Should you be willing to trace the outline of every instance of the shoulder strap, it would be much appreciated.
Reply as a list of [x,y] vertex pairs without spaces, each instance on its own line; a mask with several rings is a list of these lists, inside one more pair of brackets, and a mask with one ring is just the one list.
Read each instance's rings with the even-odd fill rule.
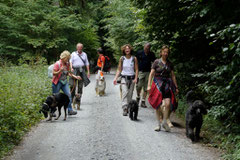
[[132,59],[133,58],[132,60],[135,64],[135,56],[132,55]]
[[[84,64],[84,66],[86,66],[85,62],[79,54],[77,52],[77,54],[80,58]],[[83,53],[82,52],[82,54],[83,54]]]
[[59,69],[61,65],[59,60],[58,63]]
[[120,59],[121,61],[121,67],[123,70],[123,62],[125,59],[124,55],[123,57],[122,55]]

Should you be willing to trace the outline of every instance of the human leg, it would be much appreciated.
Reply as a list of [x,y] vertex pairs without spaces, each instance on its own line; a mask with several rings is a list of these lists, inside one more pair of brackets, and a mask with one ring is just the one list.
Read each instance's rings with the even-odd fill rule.
[[[55,93],[59,93],[60,90],[62,85],[59,81],[56,85],[53,83],[52,84],[52,93],[55,94]],[[56,117],[56,113],[55,115],[56,107],[55,109],[51,111],[52,117]]]
[[127,103],[129,103],[132,99],[134,89],[135,83],[131,83],[130,88],[128,88],[127,99]]
[[160,131],[161,130],[161,126],[163,119],[162,111],[162,107],[161,106],[157,108],[156,111],[156,115],[158,123],[157,127],[153,130],[157,131]]
[[52,83],[52,93],[58,93],[60,91],[61,87],[61,83],[59,82],[55,85],[56,84]]
[[171,111],[168,112],[169,116],[168,114],[168,119],[166,120],[169,127],[172,128],[174,127],[170,120]]
[[142,88],[144,81],[143,83],[144,77],[144,76],[143,72],[140,71],[138,75],[138,81],[136,85],[136,87],[137,95],[136,100],[139,104],[141,97],[140,98],[141,94],[140,96]]
[[167,123],[167,119],[169,119],[170,105],[170,98],[164,98],[163,101],[163,110],[162,108],[163,114],[163,127],[167,132],[170,131],[170,128],[168,124]]
[[141,107],[146,108],[147,107],[145,103],[145,101],[147,94],[147,88],[148,82],[149,72],[144,72],[144,74],[142,75],[144,75],[142,79],[142,85],[143,91],[142,96]]
[[61,88],[64,93],[68,96],[70,101],[68,105],[68,114],[71,115],[75,115],[78,113],[75,111],[73,111],[71,104],[72,103],[72,99],[69,86],[67,82],[64,86],[63,84]]
[[121,93],[122,97],[121,101],[122,99],[122,102],[123,116],[127,116],[128,111],[127,113],[128,98],[128,87],[125,82],[125,79],[122,79],[122,83],[120,87],[121,87],[121,89],[122,95]]
[[136,87],[137,95],[136,100],[139,105],[140,99],[141,88],[139,83],[140,83],[139,81],[136,85]]

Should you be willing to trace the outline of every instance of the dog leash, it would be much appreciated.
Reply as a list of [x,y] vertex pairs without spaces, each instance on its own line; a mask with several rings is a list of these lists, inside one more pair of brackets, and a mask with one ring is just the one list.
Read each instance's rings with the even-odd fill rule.
[[73,87],[71,91],[71,95],[75,87],[75,80],[73,78]]

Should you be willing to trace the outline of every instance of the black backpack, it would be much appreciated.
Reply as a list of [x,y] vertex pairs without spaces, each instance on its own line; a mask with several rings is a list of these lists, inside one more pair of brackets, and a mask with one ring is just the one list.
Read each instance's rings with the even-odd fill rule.
[[107,56],[103,56],[105,57],[105,61],[103,69],[104,72],[110,72],[111,67],[110,58]]

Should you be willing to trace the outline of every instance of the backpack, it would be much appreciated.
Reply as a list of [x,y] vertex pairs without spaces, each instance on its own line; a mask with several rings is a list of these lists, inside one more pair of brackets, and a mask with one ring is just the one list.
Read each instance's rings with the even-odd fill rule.
[[109,72],[111,68],[110,58],[107,56],[103,56],[105,57],[105,61],[103,69],[104,72]]
[[[53,72],[54,64],[51,64],[48,68],[48,78],[53,78]],[[57,62],[59,66],[60,69],[60,62],[58,60]]]

